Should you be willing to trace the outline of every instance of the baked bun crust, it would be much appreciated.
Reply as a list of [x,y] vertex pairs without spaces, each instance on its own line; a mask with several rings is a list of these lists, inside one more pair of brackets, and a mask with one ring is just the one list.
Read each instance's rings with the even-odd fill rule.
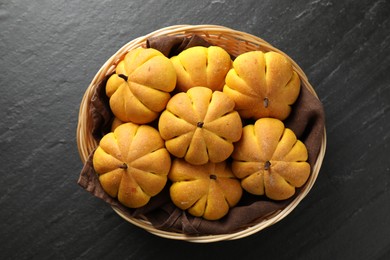
[[216,220],[221,218],[227,214],[230,208],[236,205],[242,196],[242,189],[239,180],[237,180],[225,162],[217,163],[209,163],[197,166],[190,164],[181,159],[175,159],[172,164],[172,167],[169,173],[169,178],[173,183],[170,188],[170,195],[174,204],[181,209],[186,210],[191,214],[198,217],[202,217],[209,220]]
[[270,52],[264,53],[260,51],[251,51],[240,55],[234,60],[233,67],[228,73],[226,77],[226,83],[222,91],[235,101],[236,106],[235,108],[243,118],[248,118],[257,119],[265,117],[270,117],[282,120],[286,119],[291,111],[291,106],[296,100],[300,91],[300,80],[298,75],[293,69],[291,62],[284,56],[275,52]]
[[284,123],[279,120],[271,118],[264,118],[256,121],[255,125],[248,125],[244,127],[241,140],[235,144],[235,149],[232,157],[234,160],[232,164],[232,170],[236,177],[240,179],[242,187],[251,194],[260,195],[265,195],[269,198],[276,200],[283,200],[289,198],[295,194],[296,187],[300,187],[304,185],[310,174],[310,165],[306,162],[308,155],[306,147],[295,135],[290,129],[284,127]]
[[227,73],[232,66],[232,62],[230,56],[223,48],[216,46],[205,47],[199,46],[192,47],[183,51],[178,55],[171,58],[171,60],[175,68],[177,75],[177,89],[184,92],[193,87],[200,86],[208,87],[214,91],[217,90],[221,91],[225,83],[225,78]]
[[170,92],[175,88],[176,82],[176,72],[170,60],[157,50],[151,49],[138,48],[130,51],[118,65],[115,72],[108,80],[106,86],[106,93],[109,98],[110,107],[115,117],[124,122],[131,122],[139,124],[149,123],[158,117],[159,113],[164,110],[167,103],[170,98]]
[[171,154],[179,158],[183,158],[188,162],[197,165],[204,164],[210,161],[215,163],[223,161],[229,157],[233,151],[234,147],[233,143],[240,139],[242,131],[242,124],[240,116],[234,109],[234,102],[222,92],[218,91],[212,92],[209,88],[203,87],[195,87],[190,89],[186,93],[181,92],[172,97],[168,103],[166,109],[160,116],[158,127],[161,135],[165,142],[166,147]]
[[140,126],[132,123],[125,123],[116,127],[115,131],[107,134],[102,138],[93,156],[93,167],[99,176],[99,180],[104,190],[112,197],[117,197],[120,202],[127,207],[134,208],[142,207],[148,203],[151,197],[157,195],[164,187],[166,183],[168,174],[171,164],[170,156],[168,152],[164,147],[164,142],[161,138],[157,130],[149,126],[145,125]]

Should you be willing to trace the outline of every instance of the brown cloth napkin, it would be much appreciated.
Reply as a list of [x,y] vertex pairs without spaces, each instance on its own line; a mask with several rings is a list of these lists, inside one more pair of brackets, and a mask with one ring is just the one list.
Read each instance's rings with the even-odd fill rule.
[[170,57],[178,55],[182,51],[191,47],[200,46],[208,47],[212,45],[201,37],[197,35],[193,35],[192,37],[183,37],[165,36],[153,37],[146,40],[147,48],[153,48],[158,50],[166,56],[170,58]]
[[[242,199],[236,207],[232,208],[225,217],[217,221],[209,221],[198,217],[194,217],[174,205],[169,198],[169,180],[163,191],[156,196],[144,207],[137,209],[130,209],[120,204],[118,200],[109,196],[103,189],[93,168],[92,160],[93,154],[92,151],[80,174],[78,184],[95,196],[103,200],[114,207],[118,208],[124,214],[129,217],[135,217],[148,220],[156,228],[164,230],[180,232],[186,234],[210,235],[215,234],[223,234],[235,232],[262,220],[286,207],[295,197],[282,201],[273,201],[263,197],[254,196],[244,192]],[[294,131],[297,136],[307,147],[309,155],[308,161],[312,168],[317,158],[321,145],[322,136],[324,132],[325,118],[322,103],[303,86],[299,96],[293,107],[293,111],[284,122],[286,126]],[[93,120],[92,132],[95,139],[100,140],[106,133],[110,132],[110,128],[113,117],[109,107],[107,98],[104,89],[107,78],[98,85],[91,101],[91,116]],[[169,58],[192,46],[210,46],[209,42],[195,35],[190,37],[166,36],[147,39],[147,47],[159,50]],[[298,189],[295,196],[300,193]]]

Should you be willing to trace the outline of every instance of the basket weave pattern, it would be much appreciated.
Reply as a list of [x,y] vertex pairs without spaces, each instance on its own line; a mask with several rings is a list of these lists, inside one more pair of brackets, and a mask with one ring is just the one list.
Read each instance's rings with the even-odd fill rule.
[[[98,142],[94,139],[91,133],[92,125],[92,119],[89,112],[91,104],[91,99],[95,89],[102,80],[108,75],[112,74],[115,70],[116,66],[128,51],[140,47],[146,47],[146,39],[159,36],[188,36],[196,34],[202,37],[212,44],[222,47],[233,56],[237,56],[242,53],[255,50],[260,50],[264,52],[271,51],[277,52],[283,55],[291,61],[294,69],[300,77],[302,87],[306,88],[316,97],[318,97],[301,68],[287,55],[262,39],[252,35],[221,26],[209,25],[178,25],[161,29],[130,41],[109,58],[97,73],[86,91],[80,105],[79,116],[79,120],[77,128],[77,143],[80,156],[84,164],[93,150],[98,146]],[[226,240],[239,239],[255,233],[279,221],[288,215],[308,193],[314,184],[318,175],[325,154],[326,142],[325,128],[322,140],[321,148],[311,174],[305,186],[298,195],[286,208],[271,215],[261,222],[235,233],[219,235],[195,236],[190,236],[179,233],[163,231],[155,228],[147,221],[139,219],[124,216],[119,209],[113,208],[121,217],[155,235],[166,238],[205,243]]]

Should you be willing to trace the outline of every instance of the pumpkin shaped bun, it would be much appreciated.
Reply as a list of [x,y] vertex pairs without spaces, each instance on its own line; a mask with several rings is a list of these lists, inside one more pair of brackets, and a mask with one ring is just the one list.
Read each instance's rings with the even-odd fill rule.
[[176,70],[177,76],[177,89],[184,92],[191,88],[197,86],[202,86],[207,87],[214,91],[217,90],[222,91],[225,81],[225,77],[228,71],[230,70],[232,63],[230,56],[223,48],[216,46],[205,47],[201,46],[197,46],[186,49],[176,56],[172,57],[171,60]]
[[162,137],[165,141],[165,145],[168,151],[173,155],[179,158],[183,158],[188,162],[197,165],[204,164],[208,162],[220,162],[228,158],[233,151],[234,147],[233,143],[240,139],[242,131],[242,124],[240,116],[234,109],[234,102],[222,92],[218,91],[213,92],[209,88],[203,87],[196,87],[189,89],[186,93],[181,92],[173,96],[168,103],[165,111],[161,114],[158,125],[159,130]]
[[175,88],[176,82],[176,73],[171,61],[160,52],[154,49],[137,48],[129,51],[119,63],[116,68],[115,74],[111,75],[106,84],[106,93],[109,98],[110,107],[114,115],[123,122],[131,122],[139,124],[149,123],[158,117],[159,113],[164,110],[167,103],[170,98],[170,92]]
[[226,83],[222,91],[234,100],[236,104],[235,108],[243,118],[248,118],[257,119],[265,117],[270,117],[282,120],[286,119],[291,111],[291,106],[296,100],[300,91],[300,80],[298,75],[293,69],[291,62],[284,56],[275,52],[270,52],[264,53],[260,51],[251,51],[240,55],[233,61],[233,67],[226,76]]
[[139,126],[133,123],[126,123],[117,127],[114,132],[106,134],[101,140],[93,156],[93,167],[99,176],[99,180],[103,188],[110,196],[115,197],[124,205],[131,208],[137,208],[146,205],[149,201],[151,197],[157,195],[163,188],[167,181],[167,176],[171,165],[171,161],[169,153],[164,147],[164,143],[157,130],[150,126],[144,125]]
[[169,173],[169,178],[173,183],[170,188],[170,195],[173,202],[176,206],[183,210],[188,210],[189,213],[197,217],[202,217],[209,220],[216,220],[221,218],[227,214],[230,208],[236,205],[242,196],[242,189],[239,180],[237,180],[225,162],[217,163],[209,163],[202,165],[193,165],[188,163],[181,159],[175,159],[172,164],[172,167]]
[[242,187],[251,194],[260,195],[265,195],[269,198],[276,200],[283,200],[289,198],[295,194],[295,188],[304,185],[310,174],[310,165],[306,161],[308,157],[307,149],[303,143],[297,139],[292,130],[285,128],[283,123],[279,120],[271,118],[264,118],[256,121],[255,125],[248,125],[244,127],[241,140],[235,144],[235,149],[232,155],[234,160],[232,164],[232,170],[236,177],[240,178]]

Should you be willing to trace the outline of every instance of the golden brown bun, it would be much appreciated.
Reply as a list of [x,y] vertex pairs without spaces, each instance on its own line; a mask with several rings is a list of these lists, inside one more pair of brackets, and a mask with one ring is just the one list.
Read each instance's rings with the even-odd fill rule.
[[291,62],[284,56],[275,52],[270,52],[264,53],[260,51],[252,51],[240,55],[233,61],[233,67],[226,76],[226,83],[223,89],[224,94],[225,93],[237,103],[235,108],[243,118],[250,118],[257,119],[265,117],[271,117],[283,120],[288,117],[291,111],[291,106],[296,100],[300,91],[300,80],[298,75],[293,69]]
[[229,167],[223,162],[216,164],[212,163],[196,166],[188,163],[181,159],[175,159],[172,164],[172,167],[169,173],[169,178],[173,183],[170,189],[170,195],[174,204],[181,209],[186,210],[191,214],[198,217],[202,217],[209,220],[216,220],[221,218],[227,214],[230,208],[236,205],[242,196],[242,189],[239,182],[234,176]]
[[256,121],[255,125],[248,125],[244,127],[241,140],[235,144],[235,149],[232,155],[234,160],[232,164],[232,170],[236,177],[241,179],[241,184],[243,188],[250,193],[257,195],[265,195],[270,198],[276,200],[283,200],[289,198],[294,195],[296,187],[300,187],[305,184],[310,174],[310,166],[306,161],[308,156],[306,147],[302,142],[298,140],[293,132],[289,129],[284,127],[284,124],[280,120],[269,118],[264,118]]
[[172,57],[171,60],[176,70],[177,76],[177,89],[184,92],[195,86],[202,86],[207,87],[213,90],[220,90],[221,92],[225,82],[225,76],[231,67],[232,63],[230,56],[223,48],[216,46],[205,47],[200,46],[192,47],[183,51],[177,56]]
[[233,143],[240,139],[242,131],[242,123],[238,113],[234,110],[234,102],[221,92],[217,91],[213,92],[209,89],[204,87],[193,87],[185,93],[183,92],[177,94],[168,102],[166,110],[161,114],[158,127],[161,135],[165,142],[166,147],[171,154],[179,158],[183,158],[188,162],[197,165],[206,163],[210,161],[216,163],[227,159],[232,153],[234,148]]
[[119,119],[116,117],[114,117],[114,118],[111,125],[111,132],[112,132],[120,125],[124,123],[124,122]]
[[117,127],[114,132],[109,133],[102,138],[93,156],[93,166],[95,170],[99,175],[99,180],[103,188],[110,196],[115,197],[124,205],[131,208],[137,208],[146,205],[152,196],[156,195],[162,190],[166,183],[168,174],[171,164],[170,155],[164,147],[164,143],[157,130],[149,126],[145,125],[140,126],[132,123],[126,123]]
[[159,113],[164,109],[170,97],[169,93],[175,88],[176,82],[176,72],[170,60],[157,50],[153,49],[148,49],[138,48],[130,51],[118,65],[116,68],[116,73],[109,78],[106,85],[106,93],[109,98],[110,107],[114,115],[123,122],[133,122],[139,124],[149,123],[158,117]]

